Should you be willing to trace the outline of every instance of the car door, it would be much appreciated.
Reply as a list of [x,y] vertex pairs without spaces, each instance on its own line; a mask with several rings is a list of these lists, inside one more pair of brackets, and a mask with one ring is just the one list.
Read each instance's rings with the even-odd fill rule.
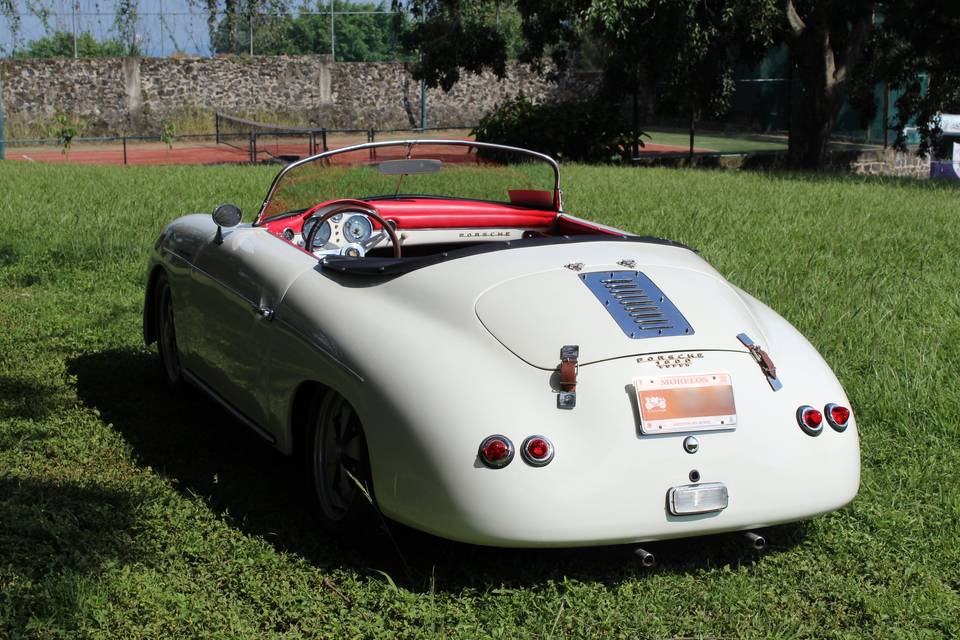
[[264,391],[270,353],[273,313],[290,283],[304,271],[317,265],[315,258],[271,234],[265,228],[243,225],[231,230],[223,230],[222,244],[213,239],[203,247],[195,260],[193,304],[199,318],[196,375],[234,409],[259,426],[265,426],[268,400]]

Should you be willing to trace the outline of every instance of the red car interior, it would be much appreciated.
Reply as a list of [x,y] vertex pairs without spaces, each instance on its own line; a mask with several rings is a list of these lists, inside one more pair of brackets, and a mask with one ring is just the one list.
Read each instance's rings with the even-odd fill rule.
[[[396,200],[376,200],[365,204],[373,207],[386,219],[396,221],[397,228],[402,230],[421,229],[520,228],[540,231],[544,235],[573,235],[614,233],[590,224],[563,217],[553,210],[540,210],[508,204],[466,200],[422,198],[403,198]],[[275,235],[280,236],[285,229],[292,229],[295,233],[299,233],[305,219],[330,202],[324,202],[300,214],[266,222],[264,226]],[[374,227],[379,226],[372,220]]]

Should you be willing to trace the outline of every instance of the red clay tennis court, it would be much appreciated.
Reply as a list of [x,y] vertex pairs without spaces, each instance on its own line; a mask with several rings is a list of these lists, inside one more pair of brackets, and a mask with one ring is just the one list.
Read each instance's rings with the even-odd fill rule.
[[[155,141],[115,140],[90,142],[80,141],[74,144],[68,154],[63,153],[62,148],[52,145],[21,146],[8,144],[5,155],[8,160],[29,162],[107,165],[172,165],[195,164],[234,164],[251,163],[256,149],[256,162],[290,162],[323,150],[315,141],[303,136],[259,136],[254,148],[244,139],[218,144],[213,135],[208,139],[182,139],[169,148],[164,143]],[[450,130],[377,132],[375,141],[382,141],[418,138],[473,140],[463,128]],[[373,136],[367,131],[345,133],[328,133],[325,140],[329,150],[369,142]],[[687,152],[688,148],[647,142],[641,153],[645,155]],[[444,158],[446,162],[471,161],[473,157],[466,155],[462,158]],[[709,149],[696,148],[695,153],[709,152]]]
[[[7,160],[34,162],[109,165],[233,164],[250,162],[250,153],[215,143],[186,145],[175,144],[171,151],[161,143],[128,145],[125,162],[123,149],[99,144],[74,147],[67,156],[58,149],[47,147],[32,147],[26,148],[8,147],[6,155]],[[270,146],[270,152],[258,151],[258,162],[266,162],[281,158],[307,157],[304,145],[289,145]],[[674,153],[688,151],[682,147],[647,143],[643,150],[644,154]],[[696,148],[694,152],[701,153],[709,150]]]

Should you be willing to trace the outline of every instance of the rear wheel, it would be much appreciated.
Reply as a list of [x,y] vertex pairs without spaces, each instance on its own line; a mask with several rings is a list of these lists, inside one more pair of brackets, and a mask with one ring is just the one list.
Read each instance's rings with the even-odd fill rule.
[[155,284],[156,288],[156,295],[154,308],[155,314],[155,325],[157,329],[157,336],[158,350],[164,379],[168,387],[172,389],[177,389],[182,386],[183,378],[176,338],[176,331],[174,317],[173,298],[167,277],[164,273],[160,273]]
[[337,533],[368,533],[374,529],[374,512],[371,475],[366,441],[359,418],[349,403],[335,391],[318,395],[311,412],[305,456],[307,483],[313,502],[320,517],[330,530]]

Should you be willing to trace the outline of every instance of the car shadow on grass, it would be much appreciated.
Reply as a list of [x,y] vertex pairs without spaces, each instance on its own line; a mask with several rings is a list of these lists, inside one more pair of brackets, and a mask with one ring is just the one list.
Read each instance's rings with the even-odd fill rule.
[[135,536],[137,508],[144,497],[120,488],[82,485],[66,479],[41,479],[19,476],[13,469],[0,472],[0,608],[0,637],[13,637],[57,629],[64,635],[75,625],[76,607],[83,596],[95,590],[101,573],[119,565],[142,562],[149,557],[149,552],[139,546]]
[[637,545],[578,549],[498,549],[458,543],[437,538],[391,522],[388,533],[378,529],[364,540],[341,541],[325,533],[310,511],[299,489],[299,474],[295,461],[276,452],[211,400],[194,391],[172,393],[163,384],[156,356],[144,350],[112,350],[84,355],[69,361],[69,371],[76,376],[78,399],[101,414],[129,442],[140,462],[169,478],[181,494],[202,497],[208,505],[242,531],[264,538],[278,549],[300,555],[317,566],[387,573],[394,581],[414,591],[478,589],[519,587],[568,578],[613,584],[652,572],[688,573],[716,567],[752,564],[764,555],[793,546],[805,538],[805,524],[778,526],[764,532],[770,545],[764,552],[755,551],[739,533],[652,543],[642,545],[657,556],[657,568],[645,569],[633,552]]

